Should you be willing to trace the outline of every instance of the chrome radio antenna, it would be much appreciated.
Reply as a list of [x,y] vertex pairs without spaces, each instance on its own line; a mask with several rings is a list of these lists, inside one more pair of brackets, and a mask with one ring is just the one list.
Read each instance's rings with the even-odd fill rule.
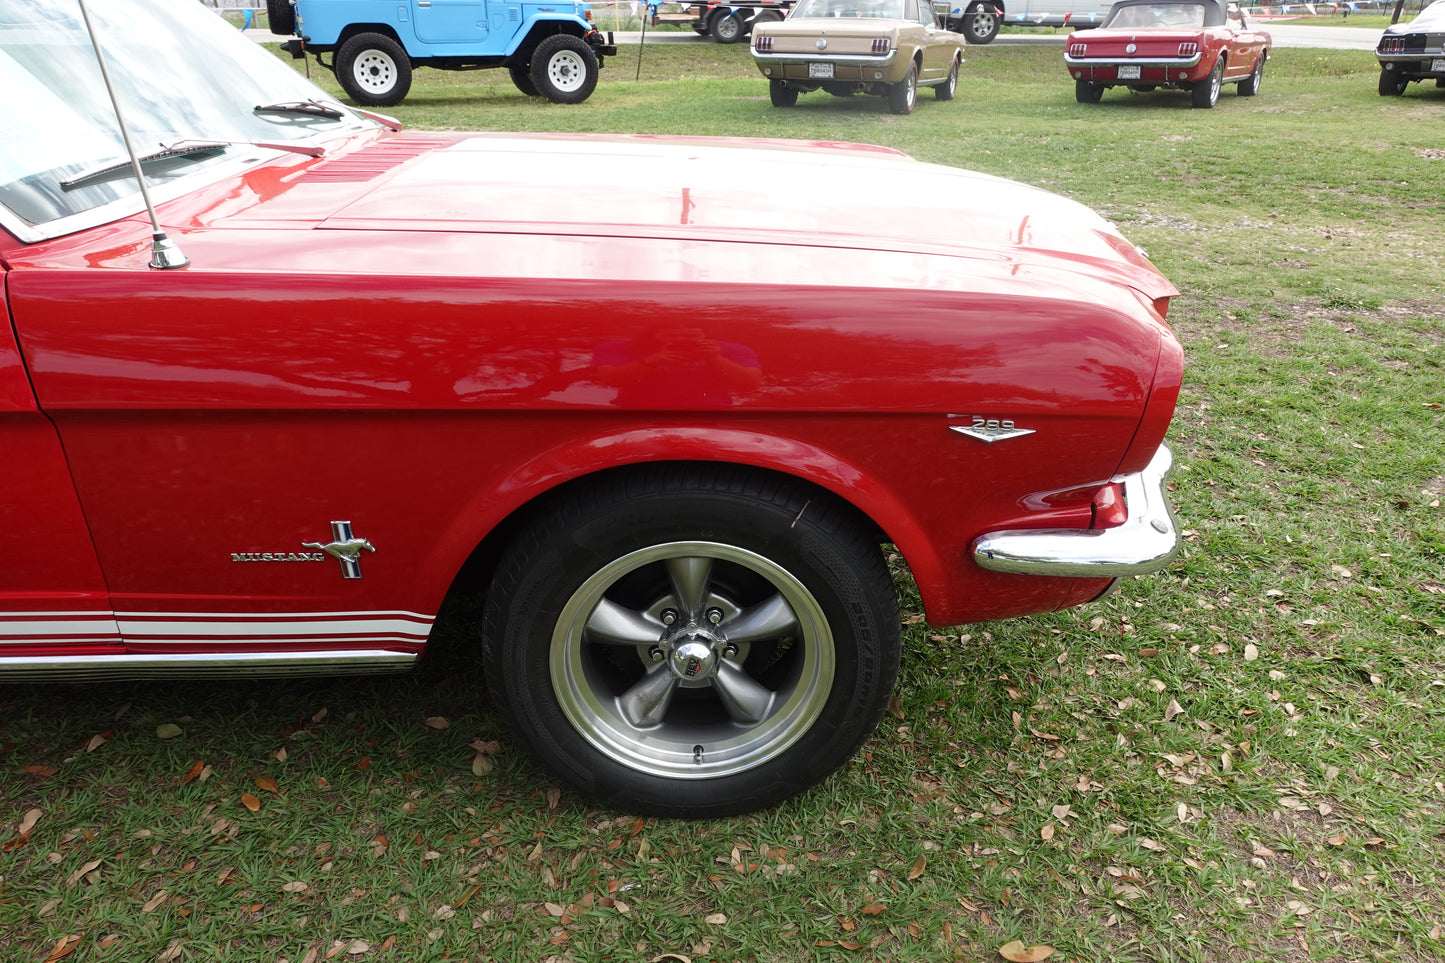
[[156,269],[180,268],[188,265],[190,261],[160,227],[138,156],[133,146],[118,98],[114,89],[95,29],[84,0],[77,0],[92,47],[97,57],[102,77],[112,104],[122,136],[152,227],[153,236],[149,266]]

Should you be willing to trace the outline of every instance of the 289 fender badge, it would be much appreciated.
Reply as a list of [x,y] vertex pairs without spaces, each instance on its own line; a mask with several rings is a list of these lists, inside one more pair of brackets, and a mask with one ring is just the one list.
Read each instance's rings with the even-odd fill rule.
[[949,425],[949,430],[963,434],[989,444],[999,441],[1026,436],[1035,433],[1036,429],[1018,428],[1013,419],[987,418],[976,416],[949,416],[953,417],[971,417],[971,423],[966,425]]
[[331,524],[333,540],[327,543],[311,542],[302,543],[304,548],[313,548],[333,556],[340,562],[343,578],[354,579],[362,577],[359,560],[362,550],[376,552],[375,546],[367,539],[354,537],[350,521],[333,521]]

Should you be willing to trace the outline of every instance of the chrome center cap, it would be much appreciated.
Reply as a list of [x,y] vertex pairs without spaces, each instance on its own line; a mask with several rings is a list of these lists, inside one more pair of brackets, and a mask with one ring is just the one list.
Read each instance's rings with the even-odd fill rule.
[[701,633],[679,640],[671,649],[669,656],[669,667],[682,685],[689,687],[706,685],[715,673],[718,666],[718,656],[712,640]]

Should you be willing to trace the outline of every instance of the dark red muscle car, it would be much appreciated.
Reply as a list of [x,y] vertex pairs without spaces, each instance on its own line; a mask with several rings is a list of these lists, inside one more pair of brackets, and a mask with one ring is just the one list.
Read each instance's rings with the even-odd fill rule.
[[1240,96],[1255,96],[1259,91],[1272,40],[1268,33],[1254,29],[1237,4],[1223,0],[1123,0],[1113,6],[1101,28],[1076,32],[1066,41],[1064,61],[1075,82],[1076,98],[1080,103],[1098,103],[1106,89],[1119,85],[1143,92],[1169,88],[1189,91],[1194,108],[1213,108],[1224,84],[1235,83]]
[[[894,543],[913,571],[930,621],[946,624],[1048,611],[1093,600],[1119,576],[1158,569],[1175,550],[1176,532],[1160,481],[1171,457],[1162,443],[1181,384],[1182,351],[1163,319],[1175,289],[1110,224],[1074,202],[1020,185],[859,145],[625,136],[530,136],[402,131],[338,104],[192,0],[88,0],[135,152],[127,152],[79,9],[0,0],[0,123],[14,147],[0,166],[0,427],[8,464],[0,526],[0,681],[135,676],[331,674],[405,669],[422,656],[442,600],[455,588],[489,591],[480,648],[496,705],[541,762],[601,800],[640,811],[705,816],[762,807],[809,786],[845,761],[877,725],[898,671],[899,611],[879,543]],[[578,185],[578,168],[633,170],[644,164],[653,175],[599,188]],[[720,167],[756,173],[746,204],[713,176]],[[857,184],[906,184],[886,207],[860,198]],[[137,184],[140,170],[156,213],[153,224]]]

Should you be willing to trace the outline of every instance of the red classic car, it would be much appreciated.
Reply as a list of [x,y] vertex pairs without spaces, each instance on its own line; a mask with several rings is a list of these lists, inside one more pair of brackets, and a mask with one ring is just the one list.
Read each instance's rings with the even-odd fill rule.
[[[138,676],[330,674],[403,670],[420,659],[447,593],[487,591],[479,649],[496,707],[540,761],[599,800],[638,811],[703,817],[765,806],[813,784],[850,757],[881,718],[899,667],[901,620],[882,541],[906,558],[933,624],[1045,612],[1098,598],[1117,577],[1161,568],[1178,538],[1161,482],[1171,458],[1162,442],[1181,386],[1182,350],[1163,319],[1175,290],[1111,224],[1074,202],[1025,186],[858,145],[639,136],[530,136],[407,131],[340,105],[192,0],[89,0],[102,61],[76,6],[0,0],[0,118],[10,147],[0,158],[0,430],[9,463],[0,524],[0,681]],[[577,169],[636,169],[653,173],[596,189],[578,185]],[[714,176],[722,168],[755,173],[745,205]],[[885,208],[856,186],[908,184]],[[105,63],[130,136],[123,139],[100,66]]]
[[1145,92],[1161,88],[1189,90],[1194,108],[1213,108],[1224,84],[1235,83],[1240,96],[1255,96],[1260,88],[1272,38],[1267,32],[1255,30],[1237,4],[1216,0],[1125,0],[1114,5],[1101,28],[1076,32],[1066,41],[1064,59],[1070,74],[1075,80],[1076,99],[1081,103],[1099,103],[1105,90],[1118,85]]

